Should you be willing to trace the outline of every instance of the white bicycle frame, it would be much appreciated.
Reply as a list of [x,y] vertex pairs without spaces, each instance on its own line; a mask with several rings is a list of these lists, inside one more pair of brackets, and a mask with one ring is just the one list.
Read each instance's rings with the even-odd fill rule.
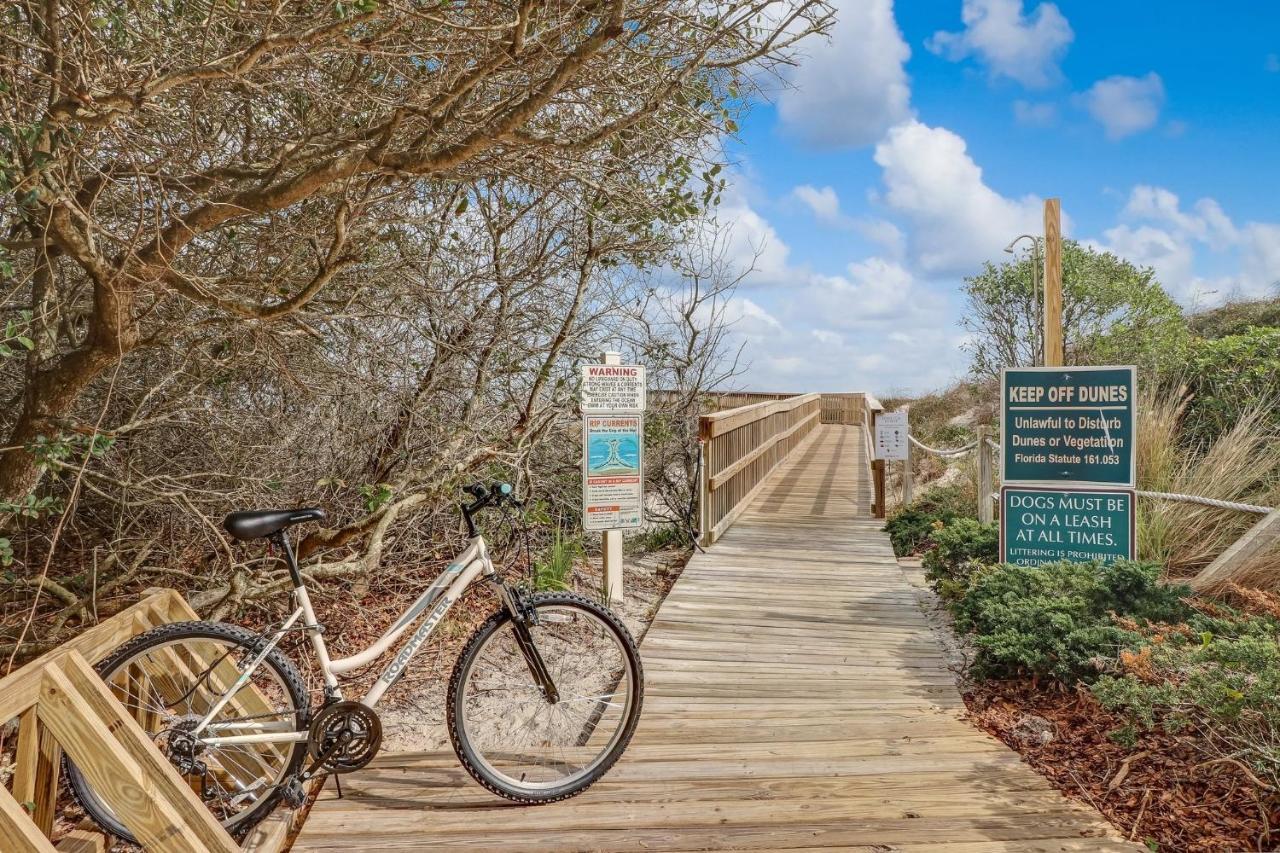
[[[496,581],[497,575],[483,537],[478,534],[383,635],[368,648],[352,656],[331,660],[307,590],[300,580],[293,593],[297,607],[245,670],[204,716],[191,733],[203,744],[210,746],[261,743],[291,743],[309,740],[308,730],[298,730],[291,722],[264,722],[256,720],[213,722],[218,713],[249,680],[262,662],[284,635],[300,620],[309,638],[323,676],[326,694],[341,699],[342,695],[337,676],[367,665],[385,653],[429,607],[430,613],[403,645],[360,702],[373,708],[385,692],[404,672],[415,655],[470,584],[482,575],[487,580]],[[506,585],[495,583],[504,596],[504,604],[514,612],[514,604]],[[222,732],[250,732],[228,734]]]

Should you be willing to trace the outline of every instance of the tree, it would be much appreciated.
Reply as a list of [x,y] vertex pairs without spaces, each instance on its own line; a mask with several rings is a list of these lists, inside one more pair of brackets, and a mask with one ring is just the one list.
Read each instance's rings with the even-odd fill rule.
[[[1069,363],[1137,363],[1151,366],[1173,357],[1187,337],[1186,323],[1179,305],[1162,289],[1151,268],[1140,268],[1117,256],[1066,240],[1063,247],[1063,339]],[[1042,364],[1042,302],[1033,285],[1033,259],[1027,256],[997,265],[986,262],[982,274],[965,279],[967,310],[960,324],[972,335],[966,346],[971,354],[971,370],[979,376],[998,377],[1001,368]]]
[[731,112],[746,67],[783,62],[795,41],[827,25],[831,11],[819,0],[692,2],[596,0],[551,4],[509,0],[443,4],[404,0],[269,3],[168,0],[152,4],[26,2],[6,5],[0,62],[0,241],[5,315],[30,314],[23,336],[34,344],[18,370],[0,364],[0,387],[15,389],[0,408],[0,502],[16,503],[29,495],[49,467],[32,448],[62,436],[99,432],[97,413],[84,409],[85,392],[109,382],[126,357],[175,346],[193,355],[192,331],[288,341],[364,303],[371,273],[386,272],[397,243],[463,214],[471,186],[498,177],[520,185],[524,199],[556,198],[581,205],[637,238],[696,211],[690,164],[705,159],[707,137],[734,128]]

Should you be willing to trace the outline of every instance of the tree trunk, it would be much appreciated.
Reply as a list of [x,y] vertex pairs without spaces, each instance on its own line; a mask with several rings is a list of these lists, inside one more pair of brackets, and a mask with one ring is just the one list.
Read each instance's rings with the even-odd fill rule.
[[[61,431],[59,422],[69,418],[85,389],[107,369],[117,364],[139,342],[138,329],[132,315],[134,292],[107,283],[94,285],[94,305],[88,335],[81,346],[60,356],[44,367],[30,364],[17,416],[0,453],[0,503],[19,503],[38,486],[41,474],[38,459],[26,448],[40,436],[54,437]],[[12,519],[13,513],[0,512],[0,530],[6,529]]]

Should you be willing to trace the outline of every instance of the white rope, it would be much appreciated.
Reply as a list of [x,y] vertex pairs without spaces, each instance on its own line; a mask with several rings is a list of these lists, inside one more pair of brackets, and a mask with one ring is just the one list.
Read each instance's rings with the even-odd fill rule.
[[[1229,510],[1259,514],[1269,514],[1273,508],[1256,505],[1178,493],[1168,493],[1137,490],[1136,494],[1142,497],[1179,502],[1194,503]],[[998,454],[1001,450],[1000,445],[989,438],[985,440],[991,450]],[[998,494],[993,493],[991,497],[998,499]]]
[[1224,509],[1261,514],[1268,514],[1274,510],[1268,507],[1222,500],[1198,496],[1175,493],[1167,493],[1144,491],[1140,490],[1136,492],[1139,496],[1173,501],[1195,503]]
[[955,456],[962,455],[971,451],[977,446],[977,439],[967,445],[959,448],[947,449],[939,449],[928,446],[919,441],[914,435],[908,435],[909,440],[916,446],[925,451],[942,456]]

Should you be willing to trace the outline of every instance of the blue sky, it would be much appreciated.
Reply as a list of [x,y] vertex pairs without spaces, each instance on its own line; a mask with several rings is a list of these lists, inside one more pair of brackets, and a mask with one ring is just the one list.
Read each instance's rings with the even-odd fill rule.
[[924,391],[964,375],[961,281],[986,259],[1005,260],[1002,247],[1017,234],[1040,231],[1042,198],[1060,196],[1068,235],[1153,267],[1166,288],[1186,305],[1212,305],[1231,297],[1276,293],[1280,270],[1280,4],[1165,2],[1155,16],[1149,3],[1025,3],[1020,0],[834,0],[840,19],[829,39],[805,42],[783,81],[762,81],[762,94],[728,147],[731,187],[717,218],[728,230],[729,257],[739,268],[752,267],[732,306],[748,369],[735,384],[765,390]]

